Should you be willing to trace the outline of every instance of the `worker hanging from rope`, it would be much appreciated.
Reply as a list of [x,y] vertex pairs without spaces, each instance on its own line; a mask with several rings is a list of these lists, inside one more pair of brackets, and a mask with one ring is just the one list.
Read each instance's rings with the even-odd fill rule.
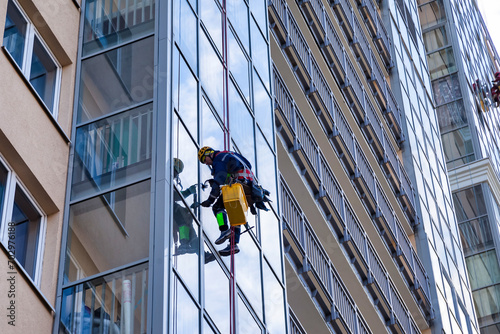
[[[211,188],[209,197],[199,205],[206,207],[211,207],[216,218],[221,232],[220,236],[216,239],[215,244],[219,245],[225,242],[230,237],[231,233],[228,222],[228,218],[226,210],[224,206],[224,199],[221,194],[220,187],[234,182],[240,183],[243,187],[248,206],[252,214],[256,215],[256,208],[268,211],[264,203],[270,201],[268,197],[269,191],[265,190],[258,184],[254,175],[251,169],[251,165],[247,159],[238,153],[230,151],[217,151],[210,147],[206,146],[200,149],[198,153],[198,158],[200,162],[210,167],[213,178],[210,182]],[[234,227],[235,235],[235,239],[233,251],[234,255],[239,252],[238,244],[241,232],[240,226]],[[218,253],[222,256],[229,256],[231,253],[231,246],[230,244]]]

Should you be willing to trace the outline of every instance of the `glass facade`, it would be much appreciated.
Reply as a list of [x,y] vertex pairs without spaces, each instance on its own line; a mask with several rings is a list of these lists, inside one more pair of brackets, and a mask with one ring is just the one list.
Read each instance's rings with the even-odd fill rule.
[[[248,216],[250,230],[241,236],[240,253],[235,256],[236,277],[235,310],[240,333],[287,333],[283,263],[277,193],[277,173],[270,70],[269,38],[266,1],[203,1],[183,0],[165,1],[174,11],[167,10],[154,0],[135,1],[83,1],[80,76],[77,80],[76,107],[66,229],[60,305],[59,333],[119,332],[230,333],[230,258],[220,256],[214,242],[220,233],[212,210],[194,206],[209,197],[202,184],[211,177],[209,168],[198,163],[197,154],[199,147],[208,145],[220,150],[228,149],[239,152],[249,160],[260,183],[271,192],[271,210]],[[165,49],[160,46],[170,31],[172,40]],[[164,309],[155,309],[151,305],[163,305]],[[152,258],[161,258],[162,263],[153,262]],[[151,231],[165,230],[163,235]],[[168,75],[156,68],[167,69]],[[167,109],[158,107],[164,102]]]

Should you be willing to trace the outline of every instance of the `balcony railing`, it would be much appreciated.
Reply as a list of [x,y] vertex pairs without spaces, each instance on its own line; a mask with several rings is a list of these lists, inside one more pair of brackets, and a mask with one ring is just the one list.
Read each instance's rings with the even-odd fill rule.
[[326,36],[325,43],[322,45],[320,44],[323,54],[333,73],[339,84],[345,84],[345,57],[344,48],[340,39],[328,15],[325,15],[325,24]]
[[371,49],[369,43],[366,38],[365,34],[359,21],[355,15],[353,15],[353,22],[354,36],[351,46],[361,68],[367,76],[370,76],[372,71],[371,64],[370,53]]
[[363,90],[363,86],[359,77],[350,59],[346,55],[346,83],[341,87],[345,97],[356,116],[359,122],[363,122],[364,120]]
[[300,322],[290,307],[288,307],[289,321],[290,327],[290,331],[289,329],[290,334],[307,334]]
[[368,97],[365,97],[365,111],[366,109],[365,121],[361,125],[366,136],[378,160],[381,161],[384,156],[385,148],[383,142],[383,137],[385,132],[383,129],[380,118],[377,113],[375,108]]
[[360,12],[361,12],[364,19],[365,19],[365,23],[372,37],[375,37],[377,33],[377,29],[376,18],[378,14],[376,7],[376,6],[373,2],[373,0],[357,0],[357,1],[360,6]]
[[354,183],[366,208],[371,215],[376,214],[377,204],[374,196],[375,192],[375,179],[373,170],[370,165],[364,153],[359,144],[356,141],[355,146],[355,152],[356,164],[357,168],[355,173],[352,177]]
[[320,117],[328,117],[331,113],[329,109],[330,107],[330,90],[328,84],[319,67],[319,66],[314,58],[311,58],[311,78],[310,90],[306,92],[306,93],[313,108]]
[[269,16],[270,28],[275,34],[277,38],[281,45],[283,45],[286,43],[288,34],[288,6],[285,0],[268,0]]
[[374,53],[370,52],[371,65],[372,69],[371,76],[368,80],[373,93],[382,110],[385,110],[387,107],[387,101],[385,83],[385,78],[379,65]]
[[330,0],[330,4],[345,35],[348,42],[352,41],[354,37],[353,22],[353,10],[351,4],[349,0]]
[[324,7],[321,0],[297,0],[298,3],[305,17],[306,21],[309,25],[312,31],[314,36],[319,44],[325,43],[326,33],[325,35],[324,14]]
[[391,42],[389,38],[385,27],[381,18],[377,12],[377,21],[376,19],[377,27],[377,34],[374,39],[376,45],[381,56],[385,63],[388,68],[392,66],[392,62],[390,50],[391,50],[390,44]]
[[401,113],[399,107],[390,87],[384,79],[384,86],[385,94],[387,98],[387,103],[384,114],[395,137],[398,141],[400,143],[404,141],[404,135],[402,131],[401,124]]

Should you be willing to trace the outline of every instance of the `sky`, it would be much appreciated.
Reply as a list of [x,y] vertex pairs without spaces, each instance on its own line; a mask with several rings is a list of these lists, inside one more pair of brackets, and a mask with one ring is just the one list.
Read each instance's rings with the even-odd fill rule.
[[488,28],[488,30],[498,53],[500,54],[500,1],[498,0],[477,0],[478,5]]

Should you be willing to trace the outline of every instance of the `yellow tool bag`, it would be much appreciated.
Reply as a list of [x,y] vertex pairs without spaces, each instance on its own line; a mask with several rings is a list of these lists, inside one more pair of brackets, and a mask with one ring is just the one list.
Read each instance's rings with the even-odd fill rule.
[[224,206],[227,212],[228,218],[231,226],[236,226],[241,225],[246,223],[246,218],[248,206],[244,192],[243,187],[240,183],[234,183],[231,185],[225,185],[221,187],[222,194],[224,202]]

